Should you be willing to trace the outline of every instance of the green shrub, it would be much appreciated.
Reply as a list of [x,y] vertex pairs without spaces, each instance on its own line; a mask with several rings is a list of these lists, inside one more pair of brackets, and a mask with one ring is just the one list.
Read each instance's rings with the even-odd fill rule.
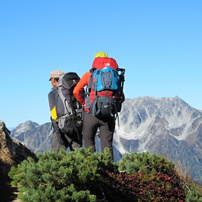
[[175,175],[175,168],[174,170],[175,164],[170,161],[166,159],[165,158],[154,154],[150,154],[147,152],[143,153],[136,153],[124,154],[122,158],[118,163],[119,169],[119,171],[126,171],[126,172],[131,174],[135,172],[135,173],[139,172],[150,173],[160,172],[168,175],[169,176],[173,176],[174,173]]
[[100,187],[103,182],[103,178],[102,176],[106,169],[113,172],[117,171],[117,167],[114,163],[110,161],[110,156],[109,152],[101,153],[94,153],[92,154],[90,149],[86,149],[80,148],[73,152],[68,153],[63,150],[57,153],[52,151],[37,155],[39,161],[35,162],[32,158],[29,158],[17,166],[19,167],[13,167],[8,175],[13,179],[12,184],[17,186],[20,192],[19,197],[21,200],[28,201],[89,201],[96,201],[96,198],[102,198],[102,191]]
[[187,187],[186,194],[186,202],[202,202],[202,197],[198,190],[196,189],[194,185],[190,185]]
[[194,188],[187,185],[188,189],[185,190],[185,186],[180,180],[175,171],[173,163],[160,156],[150,154],[146,152],[141,154],[133,153],[125,155],[119,162],[113,163],[108,149],[103,153],[91,153],[91,148],[87,149],[80,148],[75,151],[67,153],[64,149],[57,153],[52,151],[37,155],[37,162],[30,158],[22,162],[17,167],[13,167],[9,173],[13,185],[17,186],[20,193],[18,197],[21,201],[38,202],[50,202],[54,201],[61,202],[67,201],[72,202],[80,201],[85,202],[101,201],[120,202],[125,201],[129,202],[140,201],[177,201],[182,202],[186,200],[187,202],[196,201],[202,201],[200,195]]

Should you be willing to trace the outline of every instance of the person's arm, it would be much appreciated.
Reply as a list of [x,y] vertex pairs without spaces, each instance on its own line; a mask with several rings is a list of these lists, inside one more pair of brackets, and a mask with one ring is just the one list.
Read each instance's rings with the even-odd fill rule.
[[82,95],[81,93],[86,85],[88,85],[88,82],[90,78],[91,73],[90,72],[86,72],[82,77],[74,89],[73,93],[75,97],[81,104],[82,105],[86,104],[85,103],[85,100]]

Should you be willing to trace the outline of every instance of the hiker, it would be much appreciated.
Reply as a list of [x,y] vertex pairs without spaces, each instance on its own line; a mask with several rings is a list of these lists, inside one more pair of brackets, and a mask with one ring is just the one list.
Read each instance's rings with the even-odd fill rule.
[[78,135],[75,131],[72,125],[68,126],[67,125],[68,129],[69,132],[64,133],[61,129],[58,123],[59,118],[58,116],[59,112],[57,112],[65,107],[62,106],[63,104],[59,98],[58,87],[59,89],[59,79],[63,74],[64,76],[64,72],[60,70],[55,70],[50,73],[50,77],[49,81],[51,82],[53,89],[49,92],[48,96],[50,109],[51,119],[53,129],[52,148],[55,152],[58,152],[62,148],[66,150],[68,148],[72,151],[76,148],[81,146],[82,145],[81,134],[79,138]]
[[[120,109],[115,108],[115,111],[109,111],[110,115],[106,115],[101,113],[97,108],[96,110],[97,103],[95,100],[95,94],[99,93],[100,98],[106,98],[106,94],[112,97],[117,96],[111,91],[107,91],[97,92],[93,89],[93,85],[95,86],[92,75],[95,70],[103,68],[107,66],[112,67],[117,70],[118,66],[115,59],[111,58],[104,52],[99,52],[95,54],[95,58],[93,62],[92,67],[89,71],[84,74],[74,89],[73,94],[82,105],[84,107],[83,120],[83,139],[85,148],[92,147],[92,152],[96,152],[95,143],[95,138],[97,130],[101,131],[99,135],[101,142],[101,152],[103,152],[105,148],[109,148],[112,161],[113,159],[113,150],[112,146],[114,129],[115,129],[115,121],[116,117],[115,115],[116,111],[120,111]],[[122,93],[117,102],[120,107],[124,100],[124,96]],[[85,86],[87,86],[87,94],[84,99],[81,93]],[[105,113],[109,113],[104,110],[101,112]]]

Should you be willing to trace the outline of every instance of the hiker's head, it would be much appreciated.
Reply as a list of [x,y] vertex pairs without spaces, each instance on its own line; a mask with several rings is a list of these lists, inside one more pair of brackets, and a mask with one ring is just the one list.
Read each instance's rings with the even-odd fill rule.
[[50,77],[49,82],[50,80],[53,87],[57,87],[58,85],[58,81],[60,76],[64,74],[64,72],[60,70],[55,70],[50,73]]
[[94,58],[103,57],[108,57],[108,54],[104,52],[97,52],[94,56]]

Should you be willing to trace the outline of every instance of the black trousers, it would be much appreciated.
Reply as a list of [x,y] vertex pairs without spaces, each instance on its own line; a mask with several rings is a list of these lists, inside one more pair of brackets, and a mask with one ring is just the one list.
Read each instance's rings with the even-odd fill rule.
[[94,152],[96,151],[95,144],[95,137],[98,127],[100,131],[100,132],[101,152],[103,152],[105,148],[109,148],[110,149],[110,153],[112,157],[112,161],[113,159],[113,150],[112,146],[114,129],[115,129],[115,118],[111,117],[107,118],[99,119],[88,112],[84,112],[83,119],[83,135],[84,147],[87,148],[91,146],[92,148],[92,152]]
[[76,149],[74,148],[78,148],[82,146],[82,135],[80,139],[77,138],[77,134],[72,134],[75,136],[73,137],[72,137],[66,134],[58,133],[54,131],[53,133],[52,142],[52,150],[56,152],[57,152],[61,149],[67,150],[69,147],[70,151],[72,151]]

